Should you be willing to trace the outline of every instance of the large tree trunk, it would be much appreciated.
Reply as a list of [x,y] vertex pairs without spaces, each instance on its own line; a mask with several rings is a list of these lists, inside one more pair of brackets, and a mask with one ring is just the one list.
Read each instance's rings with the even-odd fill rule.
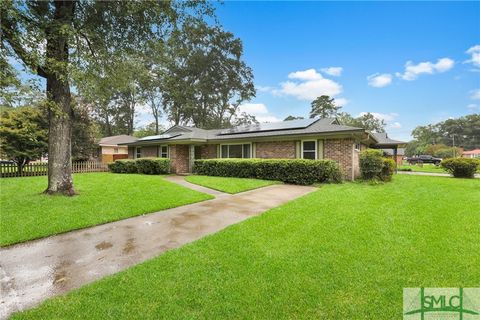
[[57,1],[55,4],[55,10],[54,21],[51,28],[47,32],[47,58],[54,60],[56,62],[54,67],[48,70],[47,81],[47,94],[49,101],[49,114],[48,179],[48,187],[45,192],[49,194],[57,194],[74,195],[75,193],[73,186],[72,174],[71,151],[72,120],[73,112],[71,101],[71,96],[68,78],[68,64],[69,60],[68,49],[68,35],[60,29],[66,24],[70,25],[72,20],[75,2],[65,1]]

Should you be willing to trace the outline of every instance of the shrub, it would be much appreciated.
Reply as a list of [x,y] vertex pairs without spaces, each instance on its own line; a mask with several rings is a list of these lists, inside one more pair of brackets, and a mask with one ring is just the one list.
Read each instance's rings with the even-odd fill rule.
[[115,162],[107,164],[111,172],[116,173],[136,173],[138,172],[135,160],[116,160]]
[[118,160],[112,163],[108,164],[110,171],[114,173],[132,173],[155,174],[164,174],[169,173],[170,169],[170,160],[167,158],[140,158],[142,159],[130,160]]
[[342,173],[339,166],[335,161],[329,160],[280,159],[209,159],[207,160],[196,160],[194,164],[194,173],[202,175],[247,178],[253,178],[269,180],[278,180],[287,183],[305,185],[324,182],[341,182],[342,178]]
[[380,179],[383,181],[391,181],[392,177],[396,167],[396,164],[394,160],[390,158],[383,158],[383,165],[382,170],[380,175]]
[[360,153],[360,168],[362,179],[369,180],[377,178],[381,175],[384,164],[383,159],[383,153],[381,150],[371,149],[366,149]]
[[360,168],[362,179],[367,180],[372,180],[391,181],[392,176],[394,172],[396,165],[395,161],[392,159],[383,157],[383,152],[380,150],[372,149],[368,149],[360,152]]
[[149,174],[164,174],[169,173],[170,164],[170,160],[167,158],[142,158],[136,160],[136,164],[138,171],[138,173]]
[[442,161],[440,165],[448,172],[457,178],[474,178],[474,175],[477,170],[480,169],[480,162],[478,159],[464,158],[453,158],[447,159]]

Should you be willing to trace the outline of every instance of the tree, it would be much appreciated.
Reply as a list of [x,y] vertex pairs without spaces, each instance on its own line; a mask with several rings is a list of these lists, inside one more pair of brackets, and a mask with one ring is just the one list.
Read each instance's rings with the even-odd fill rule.
[[163,104],[169,120],[177,124],[184,123],[190,123],[200,128],[218,128],[231,126],[233,121],[238,117],[239,107],[241,103],[255,96],[252,71],[242,59],[243,49],[242,42],[232,34],[224,31],[218,26],[210,26],[200,21],[190,21],[171,37],[167,43],[165,59],[167,63],[163,74]]
[[330,98],[330,97],[326,95],[321,96],[316,98],[311,104],[310,118],[320,117],[321,118],[325,118],[337,116],[336,115],[338,111],[341,107],[335,105],[334,98]]
[[21,107],[3,112],[0,118],[0,148],[3,155],[10,159],[15,161],[18,167],[18,172],[21,173],[24,166],[32,160],[37,159],[47,152],[48,148],[47,138],[48,134],[48,127],[44,116],[39,108],[31,107]]
[[304,119],[304,117],[298,116],[298,117],[290,115],[286,117],[283,121],[297,120]]
[[371,113],[366,113],[356,118],[352,117],[350,114],[342,112],[342,113],[337,114],[337,120],[343,125],[362,128],[368,131],[375,132],[385,132],[385,128],[386,124],[384,120],[377,118]]
[[153,122],[149,124],[134,131],[133,136],[140,138],[148,136],[151,136],[159,134],[159,132],[164,131],[164,128],[160,125],[157,126],[157,122]]
[[75,194],[71,172],[71,151],[72,119],[73,113],[70,86],[75,80],[75,76],[99,65],[106,64],[114,57],[120,57],[123,53],[140,52],[151,42],[164,40],[166,35],[176,24],[180,23],[188,16],[200,17],[206,14],[211,16],[213,9],[209,3],[191,1],[187,2],[143,1],[134,3],[127,1],[30,1],[24,2],[4,0],[0,4],[2,43],[8,55],[18,58],[34,73],[46,79],[46,89],[48,101],[49,139],[48,186],[46,192],[50,194],[59,193],[70,195]]

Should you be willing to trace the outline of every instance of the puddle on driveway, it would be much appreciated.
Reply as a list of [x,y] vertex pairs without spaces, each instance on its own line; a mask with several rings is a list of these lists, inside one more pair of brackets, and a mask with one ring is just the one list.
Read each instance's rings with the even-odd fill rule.
[[109,242],[104,241],[102,242],[97,244],[95,247],[97,250],[104,250],[112,247],[113,245]]
[[281,185],[275,185],[235,195],[223,195],[212,200],[166,210],[156,213],[131,218],[33,241],[0,249],[0,286],[2,290],[0,297],[0,319],[6,318],[13,312],[30,308],[51,297],[64,294],[74,289],[120,271],[154,257],[168,250],[176,248],[223,229],[228,226],[239,222],[313,191],[317,188],[312,187]]

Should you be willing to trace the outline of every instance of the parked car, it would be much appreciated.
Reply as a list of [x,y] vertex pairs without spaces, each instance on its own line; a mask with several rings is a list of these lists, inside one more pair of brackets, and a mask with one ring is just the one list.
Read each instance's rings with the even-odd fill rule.
[[435,165],[439,165],[442,160],[441,158],[437,158],[430,155],[418,155],[420,156],[413,157],[409,157],[407,158],[407,162],[410,164],[416,164],[431,163]]

